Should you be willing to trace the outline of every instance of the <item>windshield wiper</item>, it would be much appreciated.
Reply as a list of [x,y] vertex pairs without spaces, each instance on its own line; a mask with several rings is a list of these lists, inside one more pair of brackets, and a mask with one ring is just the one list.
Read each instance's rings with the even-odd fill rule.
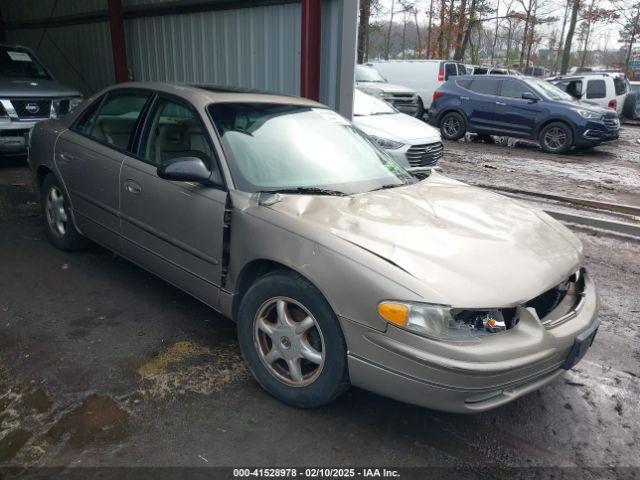
[[319,195],[340,196],[344,196],[347,194],[341,191],[321,188],[317,187],[296,187],[292,188],[287,188],[268,190],[263,190],[259,193],[272,194],[280,193],[285,194],[304,194]]
[[369,191],[376,191],[394,188],[404,186],[408,184],[406,183],[402,183],[400,184],[388,184],[384,185]]

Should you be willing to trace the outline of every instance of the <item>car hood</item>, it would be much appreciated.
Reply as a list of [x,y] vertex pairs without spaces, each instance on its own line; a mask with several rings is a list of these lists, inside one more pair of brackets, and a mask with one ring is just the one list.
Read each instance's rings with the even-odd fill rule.
[[358,82],[357,86],[364,91],[370,90],[381,91],[387,93],[415,93],[412,89],[402,86],[384,82]]
[[17,79],[0,77],[0,96],[5,97],[9,97],[13,96],[20,97],[58,97],[81,96],[80,92],[72,88],[60,84],[54,80],[38,79]]
[[615,110],[603,107],[598,104],[592,103],[586,100],[576,100],[570,100],[560,101],[561,104],[568,106],[572,108],[582,108],[599,113],[603,115],[608,114],[614,114]]
[[424,288],[426,302],[443,303],[463,308],[485,308],[515,306],[525,302],[558,284],[578,268],[583,260],[582,244],[568,229],[544,213],[530,209],[509,198],[455,181],[434,172],[428,179],[413,185],[346,197],[285,195],[270,207],[283,214],[293,216],[308,226],[318,227],[391,263],[415,278]]
[[440,141],[440,136],[439,131],[429,125],[418,119],[402,113],[389,114],[358,116],[353,116],[353,123],[367,134],[398,141],[425,140],[427,143],[432,142]]

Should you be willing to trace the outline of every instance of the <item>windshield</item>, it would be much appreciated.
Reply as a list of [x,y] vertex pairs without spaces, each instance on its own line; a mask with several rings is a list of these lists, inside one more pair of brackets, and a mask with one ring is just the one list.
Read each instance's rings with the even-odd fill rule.
[[412,177],[364,134],[335,112],[324,108],[278,104],[252,103],[218,103],[209,106],[209,112],[221,138],[235,184],[239,190],[250,192],[301,189],[326,189],[348,194],[360,193],[385,187],[397,186],[413,182]]
[[364,116],[375,115],[394,114],[399,112],[388,103],[380,99],[356,89],[354,93],[354,116]]
[[544,80],[532,78],[530,78],[525,81],[539,93],[544,97],[550,100],[555,101],[574,101],[574,98],[556,86]]
[[23,49],[13,48],[0,46],[0,77],[18,78],[39,79],[52,79],[45,68],[27,51]]
[[378,71],[371,67],[367,67],[358,65],[360,66],[356,66],[356,82],[365,82],[386,83],[385,77],[382,77]]

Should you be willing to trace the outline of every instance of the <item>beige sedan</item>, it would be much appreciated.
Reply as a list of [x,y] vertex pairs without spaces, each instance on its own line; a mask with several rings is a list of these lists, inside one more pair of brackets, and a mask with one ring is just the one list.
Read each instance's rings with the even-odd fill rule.
[[133,83],[114,86],[95,95],[66,118],[37,124],[31,136],[29,160],[40,197],[47,234],[54,245],[67,251],[85,247],[89,238],[154,273],[237,322],[241,352],[258,382],[272,395],[294,406],[313,407],[327,404],[353,385],[407,402],[447,411],[476,412],[496,407],[549,383],[578,362],[590,346],[598,326],[596,289],[583,267],[582,244],[568,229],[548,216],[494,193],[460,183],[436,172],[419,181],[348,121],[318,103],[294,98],[182,85]]

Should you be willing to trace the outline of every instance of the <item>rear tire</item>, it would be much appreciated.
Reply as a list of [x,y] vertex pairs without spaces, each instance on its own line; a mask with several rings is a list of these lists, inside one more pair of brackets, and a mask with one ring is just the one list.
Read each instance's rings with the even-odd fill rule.
[[260,278],[252,285],[242,299],[238,313],[237,324],[238,336],[242,355],[259,384],[270,394],[285,403],[302,408],[311,408],[326,405],[346,391],[349,387],[346,344],[337,318],[327,301],[313,285],[300,275],[284,271],[277,271]]
[[563,154],[569,151],[573,144],[573,133],[570,127],[564,123],[560,122],[554,122],[545,126],[539,134],[539,142],[542,149],[548,153],[559,154]]
[[416,114],[416,118],[422,120],[425,112],[423,103],[421,99],[421,98],[418,97],[418,109]]
[[456,141],[462,138],[466,132],[466,122],[463,116],[456,112],[447,112],[441,119],[439,125],[441,131],[442,137],[448,140]]
[[67,251],[74,251],[83,249],[87,247],[90,242],[78,232],[73,221],[68,200],[59,180],[50,172],[44,179],[40,187],[40,200],[42,215],[44,222],[47,237],[52,244],[59,249]]
[[632,92],[628,94],[623,107],[623,114],[625,118],[632,119],[640,119],[640,103],[639,94],[635,92]]

